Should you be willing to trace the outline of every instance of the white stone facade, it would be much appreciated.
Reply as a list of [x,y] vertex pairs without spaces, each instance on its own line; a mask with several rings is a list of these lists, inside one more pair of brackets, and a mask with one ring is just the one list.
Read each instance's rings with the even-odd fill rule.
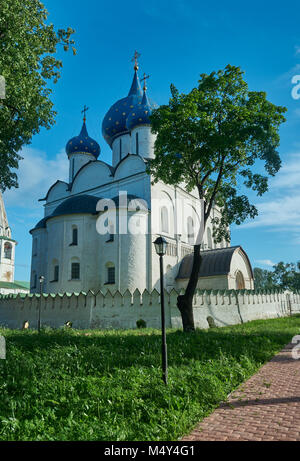
[[[107,329],[113,328],[118,329],[137,328],[137,321],[142,319],[146,322],[146,326],[152,328],[161,328],[161,316],[160,295],[156,289],[149,293],[146,289],[142,294],[138,289],[133,294],[127,290],[123,295],[118,291],[113,294],[109,290],[105,292],[56,295],[19,295],[0,296],[0,326],[16,329],[22,328],[25,322],[29,322],[29,328],[37,328],[38,318],[40,309],[42,326],[56,328],[61,328],[68,322],[72,323],[73,328],[80,329],[100,328]],[[239,291],[232,290],[214,291],[198,290],[194,297],[193,305],[195,324],[197,328],[207,329],[212,318],[214,325],[219,327],[243,323],[253,320],[283,317],[300,313],[300,293],[258,292],[245,290]],[[165,291],[165,316],[167,328],[182,328],[181,316],[177,307],[177,297],[179,293],[174,288],[171,292]]]

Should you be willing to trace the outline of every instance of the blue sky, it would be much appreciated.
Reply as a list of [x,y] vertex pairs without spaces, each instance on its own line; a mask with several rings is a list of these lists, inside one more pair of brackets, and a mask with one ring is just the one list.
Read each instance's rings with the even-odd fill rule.
[[228,64],[239,66],[245,71],[245,78],[251,90],[266,91],[270,102],[288,107],[287,122],[282,126],[280,152],[283,163],[282,169],[270,183],[270,190],[261,198],[252,197],[261,214],[255,220],[238,227],[232,226],[232,245],[241,244],[248,254],[253,266],[267,268],[279,261],[295,261],[300,259],[300,101],[292,98],[292,76],[300,74],[300,57],[299,2],[254,1],[250,2],[230,1],[202,2],[198,0],[161,0],[105,2],[101,0],[44,0],[50,14],[49,19],[58,28],[74,27],[77,55],[59,52],[64,64],[61,80],[53,87],[52,99],[58,113],[55,126],[50,130],[42,130],[23,151],[24,160],[20,163],[19,176],[20,188],[4,193],[7,212],[14,238],[18,241],[15,279],[29,281],[31,250],[31,238],[29,231],[43,215],[43,208],[37,200],[44,197],[50,185],[58,179],[67,179],[68,163],[64,148],[68,140],[79,133],[82,122],[81,111],[85,103],[89,108],[87,122],[89,134],[99,142],[102,150],[101,157],[105,162],[111,162],[111,152],[101,135],[101,123],[106,112],[112,104],[128,93],[133,73],[131,59],[136,48],[140,53],[140,76],[145,72],[152,75],[148,82],[149,96],[159,104],[167,103],[170,95],[170,84],[174,83],[181,92],[188,92],[196,85],[199,75],[223,68]]

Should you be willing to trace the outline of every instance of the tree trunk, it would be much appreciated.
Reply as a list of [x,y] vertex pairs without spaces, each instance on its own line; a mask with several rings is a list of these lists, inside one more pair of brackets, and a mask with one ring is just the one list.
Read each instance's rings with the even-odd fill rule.
[[201,262],[200,245],[195,245],[194,248],[193,263],[192,270],[188,284],[184,295],[179,295],[177,299],[177,306],[181,314],[183,326],[183,330],[186,332],[190,332],[195,331],[194,319],[193,312],[193,297],[197,286],[199,273]]

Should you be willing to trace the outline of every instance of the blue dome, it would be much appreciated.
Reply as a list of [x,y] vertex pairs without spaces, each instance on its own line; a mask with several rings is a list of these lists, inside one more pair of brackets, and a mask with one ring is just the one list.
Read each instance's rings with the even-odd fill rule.
[[150,116],[153,108],[158,106],[154,103],[149,101],[145,90],[141,104],[133,108],[129,114],[126,123],[126,128],[130,131],[135,127],[141,125],[149,125],[151,124],[150,120]]
[[135,72],[133,80],[128,96],[117,101],[109,110],[105,116],[103,120],[102,127],[102,133],[107,143],[112,146],[113,139],[121,134],[129,133],[126,127],[126,120],[130,111],[135,107],[142,103],[142,99],[143,95],[138,76],[136,70]]
[[84,122],[79,136],[74,137],[67,143],[66,148],[66,152],[68,156],[74,153],[86,153],[92,155],[97,159],[100,154],[100,146],[96,141],[89,137],[87,130],[85,120]]

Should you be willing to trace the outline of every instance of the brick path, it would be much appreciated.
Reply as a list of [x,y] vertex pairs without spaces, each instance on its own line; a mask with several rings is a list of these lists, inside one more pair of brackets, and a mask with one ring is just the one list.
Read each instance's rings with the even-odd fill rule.
[[259,371],[229,396],[227,402],[222,404],[211,415],[207,417],[188,435],[183,438],[184,441],[248,441],[300,441],[300,359],[294,360],[291,354],[291,350],[294,345],[289,344],[269,362],[263,366]]

